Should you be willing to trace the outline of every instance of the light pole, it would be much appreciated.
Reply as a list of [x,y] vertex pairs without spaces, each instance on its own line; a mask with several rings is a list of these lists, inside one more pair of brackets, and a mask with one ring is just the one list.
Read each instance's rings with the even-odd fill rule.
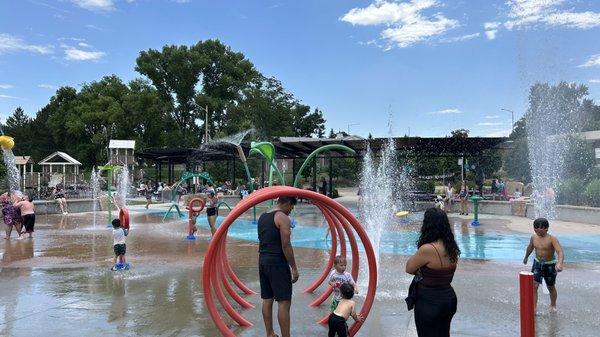
[[508,109],[502,108],[500,110],[506,111],[511,113],[511,119],[512,123],[511,125],[511,129],[514,133],[514,111]]
[[205,112],[205,143],[209,142],[208,141],[208,112],[209,114],[208,106],[204,107],[197,105],[198,108],[204,110]]
[[350,135],[350,126],[352,126],[361,125],[358,123],[350,123],[352,124],[348,124],[347,127],[348,135]]

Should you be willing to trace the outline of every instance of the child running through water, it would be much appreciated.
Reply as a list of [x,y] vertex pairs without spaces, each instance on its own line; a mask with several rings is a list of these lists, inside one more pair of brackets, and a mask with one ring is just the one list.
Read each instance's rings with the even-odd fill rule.
[[353,286],[353,291],[358,294],[358,289],[352,276],[349,272],[346,272],[347,261],[345,257],[339,255],[334,258],[334,268],[331,272],[329,276],[329,285],[333,287],[333,297],[330,309],[333,312],[337,308],[338,304],[342,298],[342,295],[340,289],[342,285],[347,283]]
[[336,333],[338,337],[344,337],[348,336],[348,327],[346,321],[350,315],[356,321],[364,322],[364,318],[359,314],[356,313],[355,302],[351,300],[355,293],[355,289],[353,285],[349,283],[343,283],[339,289],[342,297],[337,307],[330,315],[328,321],[329,332],[328,337],[336,337]]
[[28,233],[28,238],[32,239],[32,234],[34,231],[35,220],[35,216],[34,205],[30,199],[27,195],[23,195],[20,200],[14,203],[12,207],[19,209],[21,214],[23,227],[26,228],[24,232]]
[[128,230],[121,227],[120,219],[112,219],[113,233],[113,245],[115,256],[113,266],[111,269],[113,271],[117,270],[117,263],[125,264],[126,262],[125,258],[126,250],[126,237],[128,234]]
[[[537,312],[537,302],[538,298],[537,291],[539,286],[542,282],[543,278],[550,293],[550,298],[551,302],[550,307],[550,312],[556,312],[557,291],[555,285],[557,273],[563,270],[564,253],[558,239],[552,235],[548,234],[549,224],[548,220],[544,218],[539,218],[534,221],[533,225],[535,234],[531,236],[530,242],[527,248],[523,263],[527,264],[529,255],[535,250],[535,255],[532,270],[535,282],[534,303],[534,311]],[[555,254],[559,256],[557,260]]]

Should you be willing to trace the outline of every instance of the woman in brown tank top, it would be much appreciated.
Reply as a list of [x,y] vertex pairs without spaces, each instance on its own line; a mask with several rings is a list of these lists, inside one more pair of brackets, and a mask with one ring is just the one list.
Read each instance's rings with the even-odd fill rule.
[[457,298],[451,284],[458,261],[460,250],[456,242],[446,212],[437,208],[431,208],[425,211],[420,237],[417,242],[418,251],[407,261],[406,272],[413,275],[418,275],[423,278],[418,282],[416,301],[414,308],[414,313],[418,336],[423,337],[435,336],[439,337],[450,336],[450,324],[457,307]]

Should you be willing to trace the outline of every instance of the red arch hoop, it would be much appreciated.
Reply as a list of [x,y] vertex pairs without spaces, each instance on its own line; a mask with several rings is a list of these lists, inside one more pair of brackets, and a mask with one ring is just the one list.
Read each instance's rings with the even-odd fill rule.
[[[334,200],[315,192],[289,187],[275,186],[262,189],[253,193],[238,204],[223,221],[212,238],[204,259],[202,280],[205,304],[212,319],[223,336],[231,337],[235,336],[232,330],[226,325],[217,308],[213,295],[215,295],[224,310],[237,323],[242,326],[253,326],[240,313],[233,308],[225,296],[222,285],[233,299],[244,308],[248,308],[252,305],[234,291],[226,278],[230,278],[245,294],[254,293],[235,275],[228,261],[225,249],[228,229],[237,218],[252,207],[262,202],[284,196],[293,196],[311,200],[323,213],[328,223],[332,235],[332,247],[330,251],[330,257],[324,271],[305,291],[310,293],[320,286],[331,269],[339,240],[343,256],[346,252],[344,232],[348,238],[352,253],[352,274],[354,278],[358,279],[358,246],[352,230],[358,234],[366,253],[369,272],[369,280],[365,300],[360,313],[363,317],[367,317],[374,301],[377,283],[376,260],[370,240],[362,226],[350,211]],[[327,299],[332,290],[330,286],[326,291],[310,305],[317,306]],[[349,329],[350,336],[354,336],[363,324],[356,321]]]

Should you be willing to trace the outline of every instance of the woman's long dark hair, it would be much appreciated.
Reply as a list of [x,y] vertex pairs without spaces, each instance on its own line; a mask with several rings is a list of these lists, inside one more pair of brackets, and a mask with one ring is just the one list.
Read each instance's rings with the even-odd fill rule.
[[426,210],[424,214],[423,224],[421,228],[421,233],[419,238],[416,243],[418,249],[425,244],[431,243],[441,239],[449,256],[449,258],[452,263],[456,263],[461,252],[455,240],[447,215],[443,210],[434,207]]

